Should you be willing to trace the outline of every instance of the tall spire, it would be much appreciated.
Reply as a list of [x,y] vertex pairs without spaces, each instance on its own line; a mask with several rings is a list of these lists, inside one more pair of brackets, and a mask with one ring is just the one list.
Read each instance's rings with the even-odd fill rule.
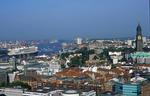
[[138,24],[136,31],[137,31],[136,36],[136,51],[143,51],[143,44],[142,33],[142,29],[139,23]]
[[137,35],[142,35],[142,34],[141,31],[142,33],[142,29],[139,22],[136,30],[137,31]]

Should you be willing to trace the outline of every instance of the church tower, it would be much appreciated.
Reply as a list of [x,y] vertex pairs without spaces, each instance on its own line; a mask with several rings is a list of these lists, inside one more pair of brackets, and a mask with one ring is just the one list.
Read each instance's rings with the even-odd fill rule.
[[137,31],[136,36],[136,51],[141,52],[139,51],[143,51],[143,43],[142,34],[142,30],[140,24],[138,24],[136,31]]

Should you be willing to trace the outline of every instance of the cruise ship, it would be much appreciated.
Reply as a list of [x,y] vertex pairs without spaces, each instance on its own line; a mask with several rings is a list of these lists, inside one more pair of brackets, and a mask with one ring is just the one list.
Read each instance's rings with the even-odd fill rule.
[[26,47],[24,46],[22,47],[10,49],[7,50],[9,51],[8,54],[10,56],[22,55],[33,54],[37,54],[38,52],[38,47],[34,46],[32,46]]

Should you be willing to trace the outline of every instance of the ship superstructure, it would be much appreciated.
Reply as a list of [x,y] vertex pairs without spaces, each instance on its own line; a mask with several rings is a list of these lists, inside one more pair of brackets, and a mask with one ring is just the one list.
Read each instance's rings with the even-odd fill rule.
[[32,46],[26,47],[24,45],[23,47],[8,49],[8,52],[9,50],[8,55],[11,56],[9,57],[14,56],[18,58],[24,58],[32,56],[36,56],[38,52],[38,47],[34,46]]
[[38,51],[38,47],[32,46],[28,47],[22,47],[18,48],[8,49],[9,53],[8,54],[9,56],[16,55],[26,54],[37,53]]

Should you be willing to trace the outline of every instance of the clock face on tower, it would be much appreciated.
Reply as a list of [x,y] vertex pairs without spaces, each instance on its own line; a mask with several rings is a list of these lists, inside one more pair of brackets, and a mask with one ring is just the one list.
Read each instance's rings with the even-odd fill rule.
[[143,38],[140,36],[138,36],[138,40],[141,40]]

